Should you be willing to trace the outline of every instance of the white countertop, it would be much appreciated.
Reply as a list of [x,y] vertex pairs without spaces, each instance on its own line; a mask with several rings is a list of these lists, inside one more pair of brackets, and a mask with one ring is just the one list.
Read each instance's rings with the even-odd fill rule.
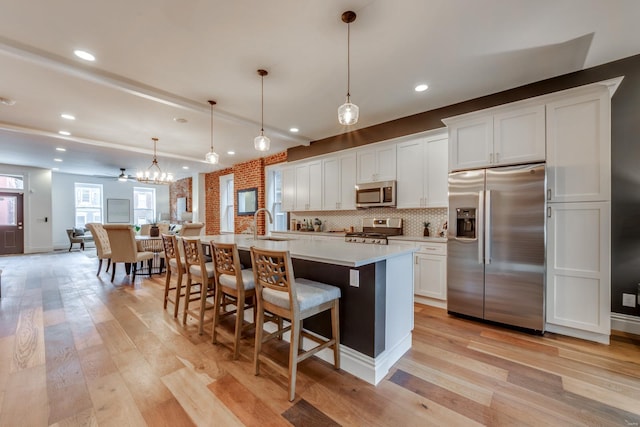
[[256,242],[251,235],[228,235],[199,236],[201,240],[207,242],[212,240],[217,242],[237,244],[238,248],[244,250],[249,250],[251,246],[272,250],[288,250],[293,258],[351,267],[357,267],[399,256],[411,254],[416,251],[415,247],[395,245],[380,245],[349,243],[339,240],[316,240],[298,239],[274,241],[265,239],[261,235]]

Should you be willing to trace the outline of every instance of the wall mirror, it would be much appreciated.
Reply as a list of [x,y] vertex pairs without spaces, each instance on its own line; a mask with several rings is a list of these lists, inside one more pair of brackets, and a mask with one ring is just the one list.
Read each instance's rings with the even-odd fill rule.
[[258,199],[257,188],[250,188],[250,189],[237,190],[237,216],[252,215],[256,212]]

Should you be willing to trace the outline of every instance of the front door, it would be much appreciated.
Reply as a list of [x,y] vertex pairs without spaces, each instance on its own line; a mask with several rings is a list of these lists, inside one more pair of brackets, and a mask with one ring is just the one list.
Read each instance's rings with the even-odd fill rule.
[[6,193],[0,192],[0,255],[15,254],[22,254],[24,250],[23,210],[23,194],[19,193]]

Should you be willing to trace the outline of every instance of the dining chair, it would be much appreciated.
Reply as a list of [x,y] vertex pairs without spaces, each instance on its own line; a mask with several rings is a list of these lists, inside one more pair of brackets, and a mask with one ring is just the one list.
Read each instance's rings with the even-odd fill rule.
[[[290,331],[288,378],[289,401],[294,401],[297,369],[299,363],[321,350],[329,347],[333,348],[335,369],[340,369],[339,302],[342,293],[338,287],[302,278],[295,278],[289,251],[277,251],[261,249],[254,246],[250,248],[256,289],[257,308],[254,359],[255,376],[259,374],[260,358],[277,368],[281,369],[279,364],[261,354],[263,343],[280,336],[286,331]],[[332,338],[325,338],[303,329],[303,319],[330,309]],[[277,331],[266,335],[263,329],[265,311],[290,321],[290,325],[286,327],[279,327]],[[304,336],[319,344],[307,351],[303,350],[302,340]]]
[[108,272],[111,264],[111,248],[108,235],[106,231],[101,223],[87,223],[86,226],[90,231],[93,237],[95,243],[97,254],[99,261],[98,271],[96,275],[99,276],[102,266],[103,260],[107,258],[107,266],[105,271]]
[[[183,325],[186,325],[187,316],[190,315],[198,319],[199,323],[198,330],[201,336],[203,332],[205,311],[213,309],[213,303],[208,303],[206,299],[215,297],[215,279],[213,262],[205,262],[204,252],[201,241],[196,238],[182,238],[184,252],[185,266],[187,274],[187,282],[185,292],[185,298],[183,314]],[[196,308],[190,309],[190,302],[200,301]],[[198,290],[191,290],[194,285],[198,286]]]
[[204,223],[184,223],[181,228],[178,234],[183,237],[190,236],[199,236],[201,233],[201,231],[204,227]]
[[107,233],[111,249],[112,274],[111,279],[112,283],[114,279],[116,270],[116,264],[120,262],[131,265],[133,269],[133,275],[132,280],[135,281],[138,262],[148,261],[149,274],[151,271],[151,264],[155,253],[148,251],[138,251],[134,232],[131,225],[121,224],[107,224],[103,226]]
[[[243,269],[240,263],[238,250],[236,244],[218,243],[211,241],[210,246],[215,269],[215,279],[216,285],[214,301],[214,309],[212,333],[212,343],[217,343],[217,334],[220,318],[236,314],[233,338],[233,358],[238,360],[240,342],[243,331],[255,324],[255,285],[253,272],[251,268]],[[244,310],[254,307],[254,323],[244,323]],[[229,305],[235,306],[234,310],[226,310]]]
[[[166,269],[166,274],[164,296],[164,309],[166,309],[168,302],[174,303],[174,318],[177,318],[179,309],[180,299],[185,294],[182,294],[182,281],[183,277],[186,273],[186,267],[184,258],[178,249],[179,245],[176,236],[167,234],[161,234],[164,251],[164,257]],[[174,275],[177,276],[175,286],[171,287],[171,280]],[[170,292],[175,289],[175,295],[171,297]]]

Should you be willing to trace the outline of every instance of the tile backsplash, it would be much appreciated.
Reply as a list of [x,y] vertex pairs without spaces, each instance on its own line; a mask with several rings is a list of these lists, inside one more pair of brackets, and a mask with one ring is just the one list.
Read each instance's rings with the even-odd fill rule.
[[442,229],[444,224],[447,220],[448,208],[429,208],[407,209],[379,208],[368,208],[370,209],[346,211],[321,211],[291,212],[290,219],[296,219],[300,221],[318,218],[323,222],[322,231],[339,230],[348,229],[352,225],[356,231],[362,231],[362,218],[374,218],[398,217],[403,219],[404,236],[423,236],[424,222],[430,222],[429,231],[431,236],[437,236]]

